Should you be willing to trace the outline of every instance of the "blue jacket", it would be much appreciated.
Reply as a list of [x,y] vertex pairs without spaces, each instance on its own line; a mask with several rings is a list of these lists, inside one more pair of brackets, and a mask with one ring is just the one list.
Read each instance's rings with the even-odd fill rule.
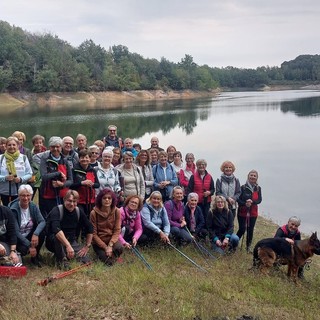
[[178,185],[178,179],[175,171],[171,165],[167,162],[167,165],[165,169],[166,175],[167,176],[165,176],[163,168],[160,164],[153,166],[152,171],[153,169],[154,182],[154,186],[155,190],[160,190],[159,185],[160,181],[170,181],[170,183],[166,188],[166,195],[171,198],[171,195],[173,187]]
[[167,235],[169,235],[170,231],[170,225],[167,213],[165,207],[160,208],[158,211],[155,209],[150,205],[146,203],[143,208],[141,212],[141,216],[143,224],[143,228],[146,228],[158,234],[162,231]]
[[[31,243],[30,242],[30,241],[23,236],[20,232],[21,220],[21,212],[19,204],[19,199],[15,199],[15,200],[10,203],[9,202],[9,207],[13,213],[15,218],[15,225],[16,233],[18,240],[22,242],[22,244],[29,247]],[[34,202],[30,202],[29,206],[30,214],[32,222],[36,225],[36,230],[32,233],[37,236],[43,231],[46,225],[46,223],[38,207]]]

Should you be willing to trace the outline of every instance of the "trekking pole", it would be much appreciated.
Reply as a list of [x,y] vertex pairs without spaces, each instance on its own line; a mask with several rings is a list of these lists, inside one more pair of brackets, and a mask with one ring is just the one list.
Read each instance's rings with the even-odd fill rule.
[[205,246],[198,242],[198,245],[205,254],[210,257],[214,260],[218,258],[212,254]]
[[[11,181],[8,180],[9,186],[9,191],[8,189],[9,193],[9,204],[11,202],[12,194],[12,188]],[[9,173],[8,171],[9,175],[11,175],[10,171]]]
[[169,242],[168,243],[169,247],[170,246],[174,249],[181,255],[189,261],[195,266],[202,271],[206,272],[207,273],[208,271],[199,265],[190,258],[185,254]]
[[[16,189],[17,195],[18,193],[19,187],[19,183],[15,183]],[[14,178],[17,178],[17,175],[14,175]]]
[[45,286],[49,283],[54,281],[55,280],[60,279],[75,273],[79,271],[79,270],[89,266],[93,263],[91,262],[87,262],[89,263],[83,264],[81,265],[72,269],[58,274],[44,279],[39,281],[38,284],[40,286]]
[[137,248],[133,247],[131,247],[132,252],[140,259],[149,270],[152,270],[152,268],[150,264],[148,263],[144,257]]
[[185,228],[189,234],[192,238],[193,242],[199,251],[204,257],[205,259],[209,257],[208,256],[213,258],[214,259],[216,258],[203,246],[197,241],[195,240],[187,226],[185,226]]

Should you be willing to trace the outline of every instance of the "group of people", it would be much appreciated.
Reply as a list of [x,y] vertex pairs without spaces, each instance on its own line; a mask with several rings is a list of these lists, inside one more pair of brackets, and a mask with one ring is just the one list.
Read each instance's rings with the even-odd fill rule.
[[[75,140],[70,136],[62,137],[54,136],[49,139],[47,150],[44,137],[38,134],[32,138],[32,151],[23,146],[27,138],[23,132],[17,131],[7,138],[0,137],[0,193],[2,204],[0,208],[0,256],[8,256],[14,264],[21,261],[21,257],[30,254],[32,263],[41,267],[40,249],[44,243],[47,249],[53,253],[60,268],[68,268],[70,259],[76,258],[84,264],[90,260],[88,253],[91,246],[99,259],[108,265],[112,265],[126,248],[130,249],[138,244],[145,245],[160,240],[167,244],[174,240],[179,245],[186,245],[195,240],[210,240],[213,250],[222,254],[235,251],[241,238],[246,231],[246,246],[248,253],[251,249],[254,228],[258,214],[258,205],[262,200],[261,188],[258,184],[258,172],[254,170],[249,172],[246,183],[242,185],[234,175],[235,167],[231,161],[224,161],[221,166],[221,176],[214,182],[212,175],[207,170],[207,161],[201,158],[196,161],[193,153],[186,153],[184,162],[181,152],[171,145],[165,150],[161,148],[157,137],[152,137],[150,148],[144,150],[139,143],[134,144],[131,138],[121,139],[117,134],[117,126],[110,125],[106,136],[89,146],[84,135],[78,134]],[[239,226],[238,232],[234,232],[234,221],[237,216]],[[39,206],[33,201],[33,196],[38,192]]]

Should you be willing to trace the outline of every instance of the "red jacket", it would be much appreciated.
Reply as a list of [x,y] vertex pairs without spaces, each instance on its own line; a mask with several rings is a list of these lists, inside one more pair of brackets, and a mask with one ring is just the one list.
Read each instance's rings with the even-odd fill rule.
[[[214,182],[212,177],[206,170],[204,175],[203,180],[196,169],[195,173],[190,177],[190,178],[187,191],[188,194],[192,192],[193,192],[197,193],[199,197],[198,202],[198,203],[202,203],[205,201],[209,203],[211,202],[211,195],[213,195],[215,190],[214,186]],[[210,191],[210,196],[208,196],[206,200],[204,199],[203,194],[204,191]]]

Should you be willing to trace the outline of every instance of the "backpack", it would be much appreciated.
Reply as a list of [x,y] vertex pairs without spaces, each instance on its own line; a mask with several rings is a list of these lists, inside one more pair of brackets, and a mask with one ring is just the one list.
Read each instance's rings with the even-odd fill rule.
[[[52,212],[51,210],[47,217],[46,222],[46,234],[47,236],[50,232],[51,222],[51,212]],[[60,215],[60,222],[63,218],[64,212],[62,203],[58,207]],[[78,222],[80,219],[80,210],[78,206],[77,205],[75,209],[76,211]]]

